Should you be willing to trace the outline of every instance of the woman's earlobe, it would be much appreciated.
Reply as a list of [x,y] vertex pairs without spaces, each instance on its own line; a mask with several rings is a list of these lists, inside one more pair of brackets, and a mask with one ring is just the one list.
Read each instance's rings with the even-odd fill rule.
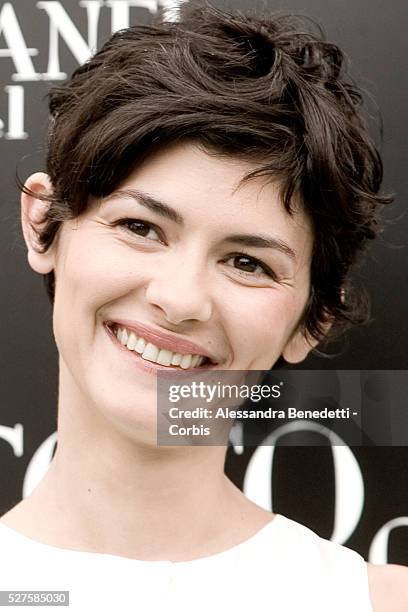
[[[297,330],[287,343],[282,353],[282,356],[285,361],[289,363],[299,363],[305,360],[311,350],[312,350],[319,344],[319,340],[315,338],[302,327]],[[332,321],[327,321],[324,326],[323,336],[326,336],[332,326]]]
[[51,182],[47,174],[43,173],[35,173],[28,178],[24,186],[25,190],[21,196],[21,219],[23,235],[28,251],[28,261],[31,268],[36,272],[40,274],[46,274],[52,271],[55,265],[53,248],[49,248],[46,252],[43,252],[43,247],[39,240],[39,236],[46,226],[47,222],[46,214],[50,203],[40,198],[41,194],[48,195],[52,194],[52,187]]
[[316,340],[312,339],[302,331],[299,330],[287,343],[282,353],[282,356],[287,363],[300,363],[306,358],[309,353],[318,343]]

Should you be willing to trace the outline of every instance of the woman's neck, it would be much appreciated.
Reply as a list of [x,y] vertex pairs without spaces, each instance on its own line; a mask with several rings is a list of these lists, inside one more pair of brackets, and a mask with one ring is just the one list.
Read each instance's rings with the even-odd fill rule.
[[113,449],[111,438],[104,447],[89,440],[88,445],[81,448],[59,441],[57,451],[45,476],[33,493],[4,517],[4,522],[27,536],[46,544],[83,551],[105,553],[138,559],[183,561],[215,554],[233,546],[250,537],[271,520],[272,515],[249,501],[223,473],[225,449],[221,447],[191,447],[167,449],[157,453],[140,449],[127,456],[124,447]]

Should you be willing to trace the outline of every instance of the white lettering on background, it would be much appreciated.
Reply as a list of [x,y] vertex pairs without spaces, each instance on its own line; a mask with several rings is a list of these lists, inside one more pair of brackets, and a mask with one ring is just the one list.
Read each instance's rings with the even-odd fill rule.
[[0,50],[0,58],[5,57],[10,57],[13,61],[16,72],[12,75],[12,79],[16,81],[34,81],[39,79],[40,75],[36,73],[34,66],[31,60],[31,56],[36,56],[39,50],[35,48],[28,48],[26,44],[16,15],[13,7],[10,2],[6,2],[2,7],[0,11],[0,35],[2,34],[8,47]]
[[[25,82],[44,80],[51,81],[63,80],[68,76],[61,66],[60,41],[63,41],[79,65],[87,61],[97,50],[101,8],[110,11],[112,33],[131,26],[131,8],[144,8],[153,14],[163,8],[167,20],[176,21],[178,17],[178,7],[185,0],[105,0],[78,0],[78,6],[86,10],[87,37],[83,36],[64,6],[62,2],[54,0],[39,0],[36,4],[36,8],[42,11],[48,17],[49,25],[48,57],[45,72],[37,70],[31,58],[40,52],[34,47],[28,47],[14,7],[11,2],[5,2],[0,8],[0,36],[4,37],[5,47],[0,49],[0,58],[11,58],[15,71],[11,76],[12,81]],[[29,137],[24,126],[24,113],[25,93],[21,86],[8,86],[3,89],[8,97],[8,118],[0,118],[0,137],[12,140],[23,140]]]
[[146,8],[153,13],[157,12],[158,4],[157,0],[107,0],[105,5],[111,9],[111,30],[112,34],[122,29],[128,28],[130,24],[130,7]]
[[32,456],[25,473],[23,484],[22,493],[23,498],[29,496],[45,475],[48,470],[50,462],[51,462],[57,440],[57,432],[53,432],[49,437],[45,439]]
[[393,529],[400,527],[408,527],[408,516],[395,518],[389,521],[382,526],[374,537],[369,550],[368,561],[374,564],[384,564],[388,563],[388,547],[390,534]]
[[[24,100],[25,95],[24,92],[24,87],[20,85],[15,85],[11,86],[6,86],[5,90],[8,95],[8,127],[7,131],[4,135],[6,139],[13,140],[22,140],[28,138],[28,133],[24,131],[24,107],[25,109]],[[1,130],[2,126],[0,124],[0,136],[4,136]]]
[[0,438],[6,441],[11,446],[16,457],[23,457],[23,424],[18,423],[13,426],[15,427],[3,426],[0,425]]
[[37,7],[44,10],[47,14],[49,18],[49,51],[47,72],[42,76],[49,80],[64,80],[68,75],[60,70],[59,49],[59,38],[62,38],[79,64],[84,64],[97,49],[99,14],[102,4],[102,0],[80,0],[79,6],[86,8],[87,13],[88,35],[88,41],[86,42],[76,27],[63,6],[58,2],[45,0],[37,2]]
[[317,423],[298,421],[281,426],[271,433],[261,446],[257,447],[248,464],[244,478],[243,491],[249,499],[269,511],[273,510],[272,489],[272,480],[275,445],[280,437],[289,433],[305,430],[318,432],[326,436],[332,445],[335,485],[335,505],[334,528],[331,540],[342,544],[351,536],[361,516],[364,503],[364,483],[360,468],[351,450],[338,435]]

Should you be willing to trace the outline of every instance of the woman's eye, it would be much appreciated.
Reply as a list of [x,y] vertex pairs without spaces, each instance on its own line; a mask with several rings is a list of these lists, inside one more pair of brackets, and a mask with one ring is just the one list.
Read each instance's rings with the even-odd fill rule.
[[277,280],[275,273],[267,266],[253,257],[243,254],[236,254],[230,257],[225,261],[234,261],[233,266],[241,272],[250,276],[257,277],[263,275],[269,276],[275,280]]
[[154,240],[161,241],[161,239],[158,232],[152,224],[144,221],[133,219],[123,219],[115,224],[123,227],[128,231],[136,235],[150,240]]
[[[268,276],[274,280],[278,280],[276,274],[265,264],[253,257],[243,253],[239,253],[228,257],[225,262],[233,260],[233,267],[246,276],[254,278],[261,276]],[[163,242],[158,230],[151,223],[135,219],[121,219],[115,224],[122,227],[127,231],[137,236],[160,242]]]

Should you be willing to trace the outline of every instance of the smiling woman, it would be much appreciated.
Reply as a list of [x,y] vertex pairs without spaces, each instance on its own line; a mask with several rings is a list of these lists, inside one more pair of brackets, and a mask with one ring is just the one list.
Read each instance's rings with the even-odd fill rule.
[[[315,30],[289,17],[263,19],[185,4],[178,23],[161,22],[120,31],[63,86],[52,90],[47,173],[33,174],[22,188],[22,222],[30,267],[44,277],[53,309],[53,329],[59,356],[58,447],[47,474],[35,491],[0,519],[1,550],[19,549],[18,566],[8,563],[1,577],[2,589],[17,588],[23,571],[26,588],[70,588],[74,610],[119,608],[124,612],[141,603],[144,611],[167,607],[208,609],[214,603],[238,610],[264,608],[266,600],[279,611],[397,610],[406,595],[404,568],[369,571],[359,554],[321,538],[300,524],[266,511],[248,500],[224,474],[225,446],[158,446],[156,438],[157,373],[268,370],[281,358],[291,363],[301,362],[320,341],[365,318],[348,280],[356,256],[377,233],[379,207],[391,200],[380,193],[382,162],[362,120],[360,91],[345,74],[343,53]],[[69,579],[61,580],[60,563],[65,562]],[[41,579],[36,568],[47,566],[47,580]],[[276,580],[270,591],[270,567]],[[237,572],[246,579],[236,587]]]

